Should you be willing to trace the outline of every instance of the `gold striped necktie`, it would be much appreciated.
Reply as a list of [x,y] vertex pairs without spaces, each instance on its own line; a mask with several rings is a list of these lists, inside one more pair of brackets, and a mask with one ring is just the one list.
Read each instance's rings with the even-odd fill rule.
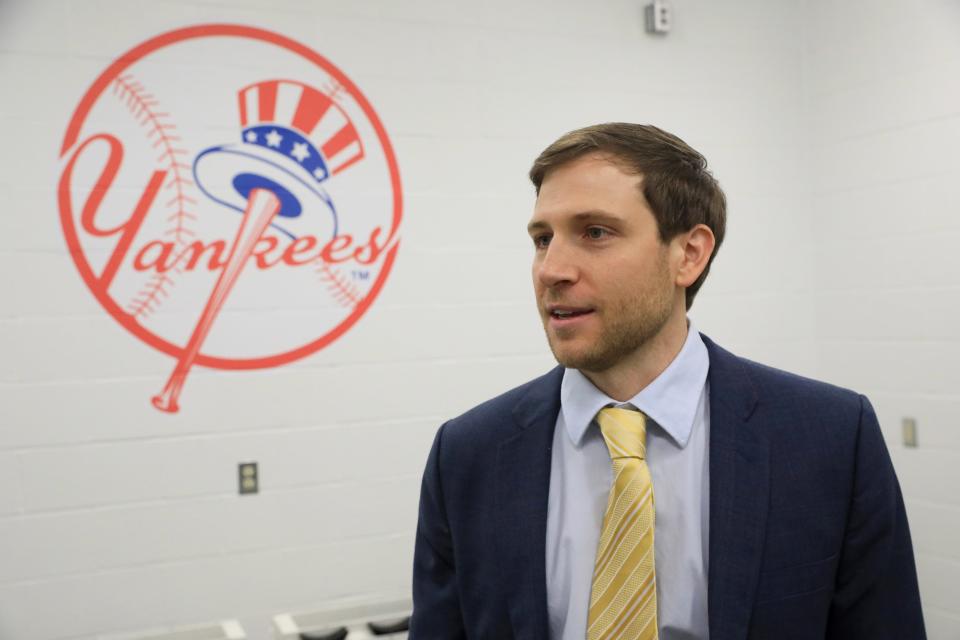
[[627,639],[632,640],[656,640],[658,636],[655,568],[654,563],[654,530],[655,512],[652,480],[645,458],[646,416],[637,410],[609,407],[601,410],[596,417],[611,457],[614,479],[609,496],[597,551],[588,618],[587,640]]

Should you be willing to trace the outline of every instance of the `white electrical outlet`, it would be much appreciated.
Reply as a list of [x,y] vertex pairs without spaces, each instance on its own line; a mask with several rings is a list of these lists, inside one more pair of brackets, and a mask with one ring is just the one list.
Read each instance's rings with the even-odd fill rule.
[[648,33],[659,34],[667,34],[671,29],[673,21],[672,8],[667,0],[655,0],[650,4],[645,7],[646,29]]

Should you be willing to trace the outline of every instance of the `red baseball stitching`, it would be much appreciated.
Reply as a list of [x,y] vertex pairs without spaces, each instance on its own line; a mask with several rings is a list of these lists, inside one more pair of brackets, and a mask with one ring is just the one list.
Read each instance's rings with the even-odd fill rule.
[[[163,205],[173,211],[166,219],[168,227],[163,235],[172,237],[178,247],[185,247],[195,235],[187,226],[188,221],[196,221],[197,217],[188,207],[196,206],[197,201],[186,193],[186,189],[195,185],[185,176],[191,167],[180,158],[188,151],[174,146],[182,140],[175,133],[176,127],[169,119],[169,113],[157,111],[158,101],[152,94],[146,92],[144,86],[135,80],[131,73],[115,78],[112,91],[146,130],[146,137],[153,140],[152,147],[161,151],[155,162],[164,163],[171,177],[163,187],[164,191],[174,190],[174,195]],[[155,273],[127,306],[127,312],[136,317],[145,317],[155,310],[161,299],[169,296],[169,288],[175,284],[169,273]],[[175,266],[173,272],[182,273],[181,267]]]
[[328,291],[333,298],[343,306],[356,306],[364,297],[357,286],[339,275],[325,262],[320,261],[315,269],[322,281],[327,282],[327,287]]
[[329,98],[334,101],[338,101],[338,94],[344,89],[343,85],[336,81],[329,78],[324,84],[324,88]]

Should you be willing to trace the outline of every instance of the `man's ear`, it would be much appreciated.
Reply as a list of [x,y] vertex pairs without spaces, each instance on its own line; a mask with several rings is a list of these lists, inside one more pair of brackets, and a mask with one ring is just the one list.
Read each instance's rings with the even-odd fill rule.
[[682,287],[689,287],[697,280],[706,267],[713,252],[716,242],[715,237],[711,229],[703,224],[698,224],[690,230],[675,237],[677,260],[677,273],[675,283]]

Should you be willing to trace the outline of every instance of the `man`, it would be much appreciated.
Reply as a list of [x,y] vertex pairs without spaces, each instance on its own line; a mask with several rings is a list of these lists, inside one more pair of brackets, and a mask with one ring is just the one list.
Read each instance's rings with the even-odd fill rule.
[[540,155],[529,174],[539,194],[528,228],[534,245],[533,280],[539,310],[558,368],[445,424],[438,432],[424,472],[415,554],[411,638],[568,639],[915,639],[925,638],[913,554],[901,495],[873,409],[864,396],[740,359],[698,333],[685,317],[725,234],[725,199],[701,155],[675,136],[651,126],[607,123],[567,133]]

